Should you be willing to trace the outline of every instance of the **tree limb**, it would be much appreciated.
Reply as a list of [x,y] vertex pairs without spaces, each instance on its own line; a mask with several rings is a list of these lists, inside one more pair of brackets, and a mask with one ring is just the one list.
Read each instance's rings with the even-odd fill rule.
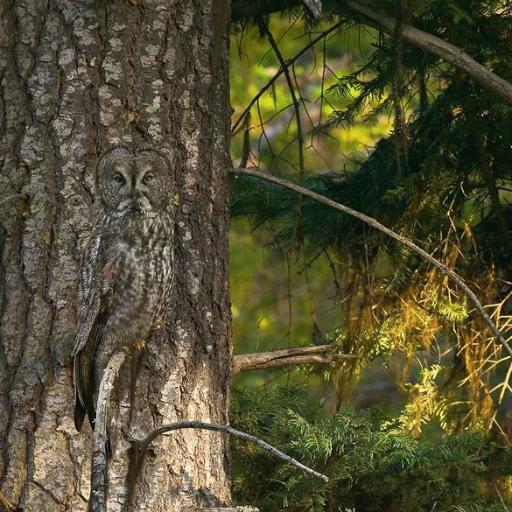
[[316,477],[326,482],[330,481],[328,477],[308,467],[262,440],[256,437],[228,426],[197,421],[183,421],[178,423],[165,424],[155,429],[143,439],[137,441],[133,441],[132,448],[140,454],[144,452],[152,441],[157,437],[168,432],[183,429],[200,429],[221,432],[244,440],[255,444],[264,450],[294,466],[306,473]]
[[[437,56],[452,64],[466,73],[487,89],[494,91],[508,102],[512,104],[512,84],[505,80],[476,61],[472,57],[456,46],[438,37],[404,23],[401,33],[403,39],[409,43]],[[254,16],[261,16],[274,12],[293,8],[301,4],[300,0],[282,0],[278,1],[264,0],[249,2],[241,0],[233,0],[232,19],[241,19]],[[398,21],[391,16],[377,12],[369,7],[358,2],[348,1],[343,3],[353,12],[361,15],[380,27],[387,32],[393,34]],[[336,11],[341,15],[346,15],[346,11],[340,12],[337,6]]]
[[[486,88],[492,90],[504,98],[507,102],[512,103],[512,84],[505,80],[476,61],[469,55],[454,45],[440,38],[409,25],[404,24],[401,29],[401,37],[411,44],[418,47],[443,59],[465,72]],[[350,1],[345,4],[353,11],[376,23],[380,27],[389,33],[394,33],[397,25],[397,20],[387,14],[379,13],[368,7],[357,2]]]
[[340,203],[334,201],[318,193],[295,184],[288,180],[283,179],[255,169],[247,169],[235,168],[228,170],[233,173],[252,176],[275,184],[311,198],[318,202],[340,211],[358,219],[383,233],[404,245],[430,263],[444,274],[455,283],[460,290],[465,294],[480,314],[498,340],[508,353],[512,357],[512,349],[474,293],[468,286],[460,276],[422,249],[409,239],[396,233],[373,218]]
[[318,345],[320,346],[303,347],[265,352],[244,354],[233,356],[233,373],[236,374],[245,371],[293,365],[308,364],[327,364],[356,359],[356,356],[351,354],[323,354],[336,348],[336,344]]
[[89,512],[107,512],[107,506],[108,465],[107,446],[107,408],[109,403],[115,380],[126,358],[127,354],[126,350],[122,349],[113,354],[103,374],[99,389],[96,412],[93,442],[94,442],[91,469],[91,489],[89,503]]

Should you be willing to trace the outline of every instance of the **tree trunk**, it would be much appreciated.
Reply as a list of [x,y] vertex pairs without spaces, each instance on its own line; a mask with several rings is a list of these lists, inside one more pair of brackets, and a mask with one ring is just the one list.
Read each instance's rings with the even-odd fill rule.
[[[2,493],[25,512],[84,511],[89,494],[91,435],[89,427],[78,434],[73,426],[73,390],[69,355],[73,342],[76,315],[77,275],[81,240],[90,228],[95,196],[93,174],[97,157],[114,143],[144,141],[173,155],[176,177],[176,298],[160,335],[149,343],[139,369],[133,407],[124,396],[121,428],[138,438],[158,425],[184,419],[226,424],[230,376],[230,316],[227,277],[227,191],[226,176],[229,124],[227,61],[228,0],[48,0],[0,0],[0,241],[2,254],[0,284],[0,472]],[[216,432],[180,431],[158,438],[149,452],[136,487],[131,510],[176,511],[199,505],[213,507],[229,504],[229,467],[226,438]],[[109,474],[109,511],[126,510],[128,487],[126,441],[120,441]]]

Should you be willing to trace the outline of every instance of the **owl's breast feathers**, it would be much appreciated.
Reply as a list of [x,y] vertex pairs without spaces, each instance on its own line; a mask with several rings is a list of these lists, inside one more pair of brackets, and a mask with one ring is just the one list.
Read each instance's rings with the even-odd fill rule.
[[121,346],[130,346],[138,340],[146,340],[159,317],[164,313],[169,301],[173,272],[172,249],[173,233],[171,219],[158,217],[154,218],[136,216],[125,219],[122,224],[118,219],[108,220],[100,226],[99,235],[91,240],[85,253],[82,266],[79,299],[77,334],[73,354],[76,403],[75,410],[75,426],[80,430],[86,413],[91,423],[95,416],[95,404],[100,376],[114,351]]

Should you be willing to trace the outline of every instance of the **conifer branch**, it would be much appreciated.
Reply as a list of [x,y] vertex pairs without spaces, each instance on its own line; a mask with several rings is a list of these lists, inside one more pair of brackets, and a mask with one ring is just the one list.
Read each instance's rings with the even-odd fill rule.
[[[465,72],[484,87],[493,91],[498,94],[508,102],[512,104],[512,84],[505,80],[476,61],[472,57],[456,46],[438,37],[407,24],[403,24],[400,31],[401,37],[407,42],[439,57]],[[349,1],[345,4],[353,11],[372,21],[387,32],[393,34],[399,22],[394,18],[386,14],[377,12],[365,5],[353,1]]]
[[465,294],[487,324],[495,336],[511,357],[512,355],[512,349],[503,335],[493,321],[474,293],[460,276],[444,264],[422,249],[409,239],[393,231],[382,224],[375,219],[327,197],[289,181],[255,169],[247,169],[236,168],[228,170],[233,173],[252,176],[275,184],[306,196],[318,202],[354,217],[363,222],[378,230],[407,247],[422,258],[430,263],[455,283],[460,290]]

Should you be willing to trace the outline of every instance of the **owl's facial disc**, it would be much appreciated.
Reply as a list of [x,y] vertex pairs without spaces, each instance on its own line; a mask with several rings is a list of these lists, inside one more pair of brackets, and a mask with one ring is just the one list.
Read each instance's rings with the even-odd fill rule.
[[112,149],[100,162],[98,168],[98,188],[103,205],[114,217],[121,218],[129,216],[144,217],[155,217],[169,208],[171,199],[171,174],[167,160],[157,152],[149,150],[134,151],[126,147]]

